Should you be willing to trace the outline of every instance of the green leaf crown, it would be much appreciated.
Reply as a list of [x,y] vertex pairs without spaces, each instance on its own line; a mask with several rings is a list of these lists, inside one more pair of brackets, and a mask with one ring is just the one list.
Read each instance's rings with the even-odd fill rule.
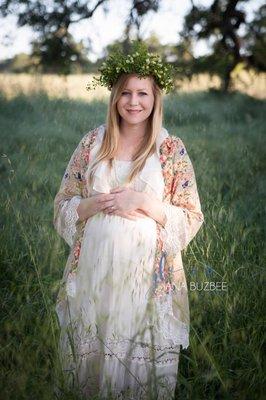
[[137,74],[140,78],[142,77],[153,76],[159,87],[167,93],[171,91],[174,87],[173,76],[173,67],[170,63],[163,62],[158,54],[148,52],[146,45],[143,42],[135,41],[132,44],[132,50],[128,55],[124,54],[119,50],[114,50],[99,68],[100,73],[100,77],[93,76],[92,84],[87,84],[87,90],[94,89],[98,86],[104,86],[111,90],[112,86],[118,79],[120,75],[124,73],[129,74]]

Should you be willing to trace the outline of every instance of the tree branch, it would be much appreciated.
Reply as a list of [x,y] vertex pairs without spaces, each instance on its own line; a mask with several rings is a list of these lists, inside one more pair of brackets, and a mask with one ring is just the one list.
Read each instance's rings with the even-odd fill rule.
[[92,10],[87,10],[87,12],[82,14],[81,17],[75,20],[70,20],[70,24],[72,23],[76,23],[82,21],[80,20],[91,18],[98,7],[105,2],[109,0],[99,0],[95,6]]

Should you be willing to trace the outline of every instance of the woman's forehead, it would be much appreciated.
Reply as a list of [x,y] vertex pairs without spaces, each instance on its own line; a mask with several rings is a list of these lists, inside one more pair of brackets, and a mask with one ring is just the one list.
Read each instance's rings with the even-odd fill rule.
[[152,81],[150,77],[141,77],[141,78],[137,76],[130,76],[126,82],[124,86],[124,89],[129,89],[131,90],[135,89],[140,90],[144,90],[151,89],[152,85]]

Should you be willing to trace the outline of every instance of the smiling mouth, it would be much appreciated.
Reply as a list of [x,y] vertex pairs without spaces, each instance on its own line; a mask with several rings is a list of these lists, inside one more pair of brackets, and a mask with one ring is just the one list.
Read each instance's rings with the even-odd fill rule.
[[132,114],[136,114],[142,111],[143,110],[128,110],[126,111]]

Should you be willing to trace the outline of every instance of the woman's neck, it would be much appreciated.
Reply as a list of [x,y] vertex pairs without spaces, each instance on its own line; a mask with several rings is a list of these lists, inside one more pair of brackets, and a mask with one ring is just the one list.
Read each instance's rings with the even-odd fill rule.
[[132,143],[133,142],[138,142],[143,139],[144,135],[145,136],[147,124],[146,122],[138,124],[129,124],[125,121],[121,121],[120,126],[120,134],[124,140],[125,140]]
[[146,131],[146,124],[136,124],[132,125],[125,123],[121,123],[119,128],[120,132],[120,136],[119,141],[118,148],[116,156],[118,159],[129,160],[133,159],[136,152],[142,144]]

